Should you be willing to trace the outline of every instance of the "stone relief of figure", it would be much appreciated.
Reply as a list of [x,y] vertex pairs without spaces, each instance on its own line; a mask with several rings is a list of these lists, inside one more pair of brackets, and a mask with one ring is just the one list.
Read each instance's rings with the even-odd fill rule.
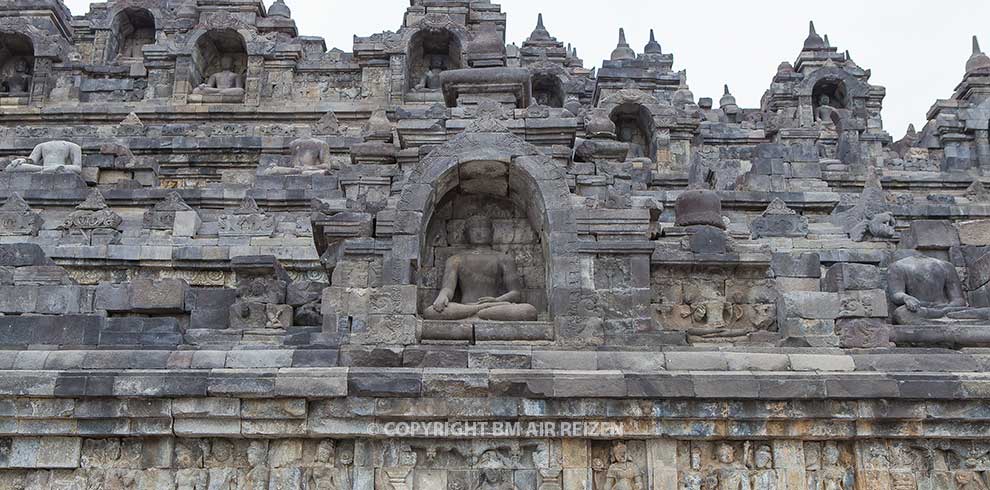
[[840,460],[841,456],[839,448],[833,443],[826,443],[823,448],[822,453],[822,466],[817,475],[817,483],[813,490],[853,490],[850,474],[849,470],[841,466]]
[[267,465],[268,451],[268,445],[267,441],[252,441],[247,450],[247,458],[250,468],[246,475],[242,486],[243,490],[268,490],[270,471]]
[[325,141],[315,138],[300,138],[292,141],[289,145],[292,154],[290,162],[287,166],[276,164],[261,170],[261,175],[317,175],[326,174],[330,169],[330,147]]
[[208,78],[206,82],[200,85],[193,90],[193,94],[198,95],[237,96],[244,96],[244,83],[241,75],[232,71],[234,62],[233,58],[229,56],[223,56],[220,61],[220,65],[221,71],[215,73]]
[[[467,220],[465,232],[472,250],[452,256],[446,263],[441,290],[433,304],[425,309],[422,317],[432,320],[460,320],[472,318],[494,321],[535,321],[539,317],[535,307],[522,302],[522,282],[512,258],[491,248],[493,237],[493,230],[490,218],[477,214]],[[501,293],[498,288],[500,283],[505,285],[507,292]],[[453,301],[457,291],[461,291],[458,303]]]
[[753,463],[753,470],[751,473],[751,486],[752,490],[777,490],[778,475],[773,468],[773,455],[771,447],[766,445],[761,445],[755,452]]
[[976,471],[963,470],[965,471],[958,471],[954,473],[955,490],[990,490],[981,476]]
[[440,74],[447,69],[445,60],[443,56],[435,55],[430,58],[430,66],[426,73],[421,78],[415,87],[415,91],[435,91],[441,89]]
[[0,83],[0,94],[13,96],[14,95],[26,95],[30,93],[31,87],[31,82],[32,78],[28,72],[29,68],[27,60],[23,59],[19,59],[14,62],[13,68],[13,72],[5,77]]
[[492,468],[485,468],[481,470],[478,486],[474,490],[518,490],[516,486],[510,481],[507,481],[506,477],[506,473]]
[[718,490],[750,490],[750,483],[747,472],[744,465],[737,460],[735,447],[727,443],[722,443],[717,449],[717,461],[723,465],[717,472],[719,483]]
[[25,159],[17,159],[11,162],[3,171],[8,172],[26,172],[55,173],[69,172],[78,174],[82,173],[82,150],[79,145],[66,141],[50,141],[36,146],[29,157]]
[[690,471],[682,477],[681,490],[702,490],[704,479],[701,472],[702,466],[702,452],[700,448],[696,447],[691,449],[690,460]]
[[645,490],[641,473],[638,467],[632,460],[627,453],[627,448],[625,444],[621,442],[617,442],[613,446],[611,450],[612,461],[606,472],[606,481],[604,490]]
[[309,474],[305,482],[307,490],[343,490],[351,488],[350,484],[343,471],[333,467],[335,462],[336,450],[335,442],[332,440],[325,440],[320,442],[314,463],[316,466],[309,470]]
[[968,307],[958,273],[953,265],[941,260],[925,256],[912,256],[897,261],[888,268],[888,298],[896,308],[892,316],[896,324],[923,324],[935,321],[967,320],[983,320],[990,319],[990,309]]

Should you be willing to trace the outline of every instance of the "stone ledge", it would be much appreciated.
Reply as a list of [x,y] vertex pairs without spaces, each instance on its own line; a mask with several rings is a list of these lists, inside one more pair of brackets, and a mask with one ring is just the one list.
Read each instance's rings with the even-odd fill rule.
[[120,397],[144,399],[211,396],[264,399],[283,398],[327,399],[346,396],[415,399],[440,393],[454,397],[483,395],[497,397],[520,397],[536,399],[603,399],[614,398],[760,400],[835,399],[918,399],[975,400],[990,399],[990,374],[981,373],[925,372],[782,372],[746,370],[738,371],[678,371],[634,372],[615,370],[584,371],[526,369],[520,370],[476,370],[462,373],[444,369],[348,368],[225,369],[174,371],[165,370],[19,371],[0,371],[0,396],[18,396],[52,398],[89,398]]
[[540,401],[522,398],[459,398],[441,397],[410,399],[349,397],[325,400],[286,398],[263,400],[228,398],[181,398],[150,400],[0,398],[0,437],[92,437],[155,437],[159,436],[251,438],[262,437],[308,437],[387,436],[387,425],[394,422],[494,421],[555,422],[589,421],[622,423],[626,437],[655,436],[659,434],[689,438],[726,437],[848,438],[905,437],[961,438],[978,437],[988,420],[983,401],[857,400],[832,401],[804,400],[761,400],[743,401],[674,399],[664,400],[603,398],[583,400],[580,404],[566,399]]
[[712,371],[837,372],[863,371],[870,372],[982,372],[990,369],[990,353],[952,351],[929,349],[854,350],[824,349],[756,349],[712,350],[668,348],[661,352],[610,350],[554,350],[536,346],[508,345],[417,345],[413,346],[344,346],[337,349],[272,349],[152,351],[132,350],[0,350],[0,370],[21,371],[164,370],[172,372],[209,369],[351,368],[525,369],[572,370],[620,370],[626,372],[690,371]]

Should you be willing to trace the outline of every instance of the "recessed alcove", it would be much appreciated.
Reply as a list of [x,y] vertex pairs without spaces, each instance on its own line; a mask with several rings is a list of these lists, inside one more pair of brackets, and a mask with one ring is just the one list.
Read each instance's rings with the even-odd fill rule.
[[413,35],[410,41],[407,57],[407,66],[408,86],[412,91],[418,87],[422,90],[439,90],[439,86],[435,85],[436,81],[427,76],[431,70],[445,71],[459,69],[463,67],[461,42],[456,35],[444,28],[422,30]]
[[611,113],[610,117],[616,126],[616,131],[619,141],[629,144],[628,159],[645,158],[653,160],[651,129],[652,125],[652,117],[648,109],[638,104],[625,103],[618,106]]
[[[440,290],[447,260],[456,254],[469,253],[477,247],[470,244],[466,229],[469,218],[483,216],[490,220],[492,228],[491,250],[510,257],[521,281],[522,297],[519,302],[533,305],[543,315],[547,311],[546,266],[543,238],[531,222],[531,214],[526,209],[532,205],[522,192],[513,188],[507,164],[495,161],[477,161],[462,164],[446,181],[450,183],[445,193],[437,202],[427,227],[419,279],[419,312],[431,305]],[[500,283],[498,289],[505,292],[508,284]],[[459,302],[459,296],[451,299]]]
[[31,91],[32,77],[34,65],[34,47],[30,38],[22,34],[9,32],[0,32],[0,97],[11,98],[27,98]]
[[557,77],[550,75],[535,75],[532,80],[532,87],[533,99],[541,105],[557,108],[562,108],[564,103],[564,90],[561,82]]
[[114,19],[110,44],[107,50],[109,61],[120,59],[143,59],[142,47],[155,42],[156,23],[153,14],[146,9],[131,7],[120,11]]

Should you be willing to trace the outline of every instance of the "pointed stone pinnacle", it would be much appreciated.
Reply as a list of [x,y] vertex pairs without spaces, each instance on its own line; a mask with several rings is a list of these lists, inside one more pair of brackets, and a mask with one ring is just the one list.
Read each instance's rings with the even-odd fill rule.
[[979,42],[978,38],[975,34],[972,39],[973,49],[973,55],[977,54],[982,53]]
[[545,29],[543,17],[542,13],[538,13],[538,20],[537,24],[536,29]]
[[636,59],[636,55],[629,45],[626,40],[624,29],[620,27],[619,32],[619,39],[616,47],[611,56],[612,61]]
[[648,54],[662,54],[662,49],[660,45],[656,39],[654,30],[650,28],[650,39],[648,43],[644,49],[644,52]]
[[824,35],[824,42],[826,47],[831,47],[830,41],[828,35],[826,35],[828,34]]
[[731,95],[729,87],[726,83],[724,86],[724,95]]
[[809,21],[809,36],[817,36],[816,27],[815,29],[814,21]]

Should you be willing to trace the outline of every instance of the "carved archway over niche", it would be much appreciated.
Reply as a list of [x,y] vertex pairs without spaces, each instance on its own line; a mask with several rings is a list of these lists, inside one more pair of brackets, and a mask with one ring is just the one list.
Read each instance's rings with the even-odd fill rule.
[[408,87],[413,88],[421,88],[435,90],[440,86],[430,86],[424,79],[428,72],[435,70],[443,71],[463,68],[463,48],[460,38],[448,29],[440,27],[420,29],[410,39],[408,48],[407,63]]
[[[192,79],[196,84],[204,82],[213,74],[226,69],[242,75],[247,71],[248,57],[245,39],[241,33],[232,29],[216,29],[204,33],[196,40],[196,48],[193,52],[193,74]],[[225,60],[229,60],[230,68],[225,68]]]
[[137,7],[129,7],[119,11],[114,18],[112,25],[112,34],[108,40],[107,61],[113,61],[119,59],[139,59],[143,57],[142,51],[143,45],[155,44],[156,19],[153,13],[148,9]]
[[614,108],[609,116],[616,126],[616,133],[619,141],[630,144],[628,158],[648,158],[654,162],[656,153],[653,141],[654,124],[649,110],[643,105],[632,103],[625,103]]
[[385,280],[386,284],[408,284],[420,280],[424,270],[435,267],[433,252],[429,238],[438,236],[437,226],[456,216],[443,214],[451,211],[451,204],[457,200],[467,206],[494,212],[494,221],[502,220],[501,225],[519,231],[521,244],[543,256],[537,260],[529,260],[517,266],[522,268],[543,264],[543,281],[534,280],[532,276],[541,272],[530,270],[521,272],[530,276],[527,286],[539,284],[545,291],[540,302],[554,314],[550,294],[554,287],[554,268],[575,257],[576,230],[573,215],[568,210],[570,195],[563,173],[550,158],[494,121],[482,119],[476,122],[466,131],[429,154],[412,173],[400,197],[396,212],[396,243],[386,269]]

